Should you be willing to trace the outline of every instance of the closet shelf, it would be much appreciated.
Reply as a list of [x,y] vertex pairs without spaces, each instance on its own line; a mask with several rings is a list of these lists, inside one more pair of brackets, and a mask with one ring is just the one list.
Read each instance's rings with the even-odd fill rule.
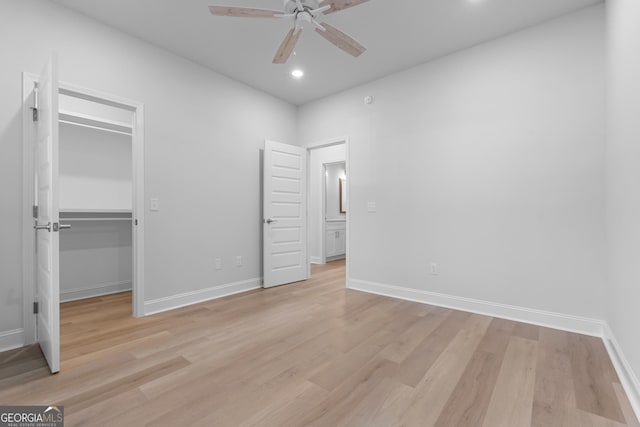
[[127,214],[125,213],[131,214],[133,210],[127,209],[61,209],[58,211],[62,214],[85,214],[83,213],[90,214]]
[[62,217],[60,218],[66,221],[130,221],[133,219],[131,218],[112,218],[114,217],[106,218],[97,217],[93,218],[82,218],[66,217]]
[[132,211],[128,210],[84,210],[72,209],[66,210],[60,210],[60,219],[66,221],[132,221]]
[[101,130],[117,133],[131,135],[133,131],[132,126],[126,123],[103,119],[96,117],[68,111],[60,110],[59,113],[59,121],[66,124]]

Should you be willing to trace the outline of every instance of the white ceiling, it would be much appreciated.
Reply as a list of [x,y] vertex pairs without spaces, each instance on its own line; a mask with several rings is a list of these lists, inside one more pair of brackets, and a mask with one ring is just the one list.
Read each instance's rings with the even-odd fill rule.
[[[53,0],[58,3],[201,64],[211,69],[297,105],[305,103],[512,32],[602,1],[598,0],[376,0],[327,16],[326,21],[348,33],[369,48],[360,58],[354,58],[339,50],[308,28],[296,48],[296,55],[285,65],[273,65],[271,60],[290,26],[285,20],[219,17],[210,15],[206,6],[213,4],[274,9],[282,9],[283,0]],[[296,67],[304,70],[306,74],[302,80],[294,80],[289,72]]]

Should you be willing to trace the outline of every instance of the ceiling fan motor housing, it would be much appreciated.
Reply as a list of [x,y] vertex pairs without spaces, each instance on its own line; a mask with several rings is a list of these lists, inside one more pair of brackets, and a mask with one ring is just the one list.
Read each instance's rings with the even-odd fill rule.
[[[297,10],[298,8],[297,4],[295,0],[284,0],[284,9],[287,14],[292,14],[298,12],[303,12]],[[302,3],[306,10],[307,9],[314,10],[318,8],[320,1],[318,0],[302,0]]]

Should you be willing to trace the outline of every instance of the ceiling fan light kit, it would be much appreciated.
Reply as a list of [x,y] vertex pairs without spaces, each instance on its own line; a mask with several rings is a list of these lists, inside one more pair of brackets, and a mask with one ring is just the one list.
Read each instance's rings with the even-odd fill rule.
[[273,64],[285,64],[292,54],[305,26],[311,25],[315,28],[315,32],[319,34],[328,41],[345,52],[357,58],[367,50],[363,45],[347,34],[323,21],[324,16],[336,12],[356,6],[370,0],[284,0],[283,11],[226,6],[209,6],[210,13],[217,16],[290,19],[294,26],[285,37],[278,50],[273,60]]

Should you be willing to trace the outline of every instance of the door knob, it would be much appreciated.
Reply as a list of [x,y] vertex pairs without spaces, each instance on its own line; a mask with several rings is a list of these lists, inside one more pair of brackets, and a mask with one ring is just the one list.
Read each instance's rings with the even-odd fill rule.
[[270,224],[278,221],[270,218],[269,218],[264,221],[268,224]]

